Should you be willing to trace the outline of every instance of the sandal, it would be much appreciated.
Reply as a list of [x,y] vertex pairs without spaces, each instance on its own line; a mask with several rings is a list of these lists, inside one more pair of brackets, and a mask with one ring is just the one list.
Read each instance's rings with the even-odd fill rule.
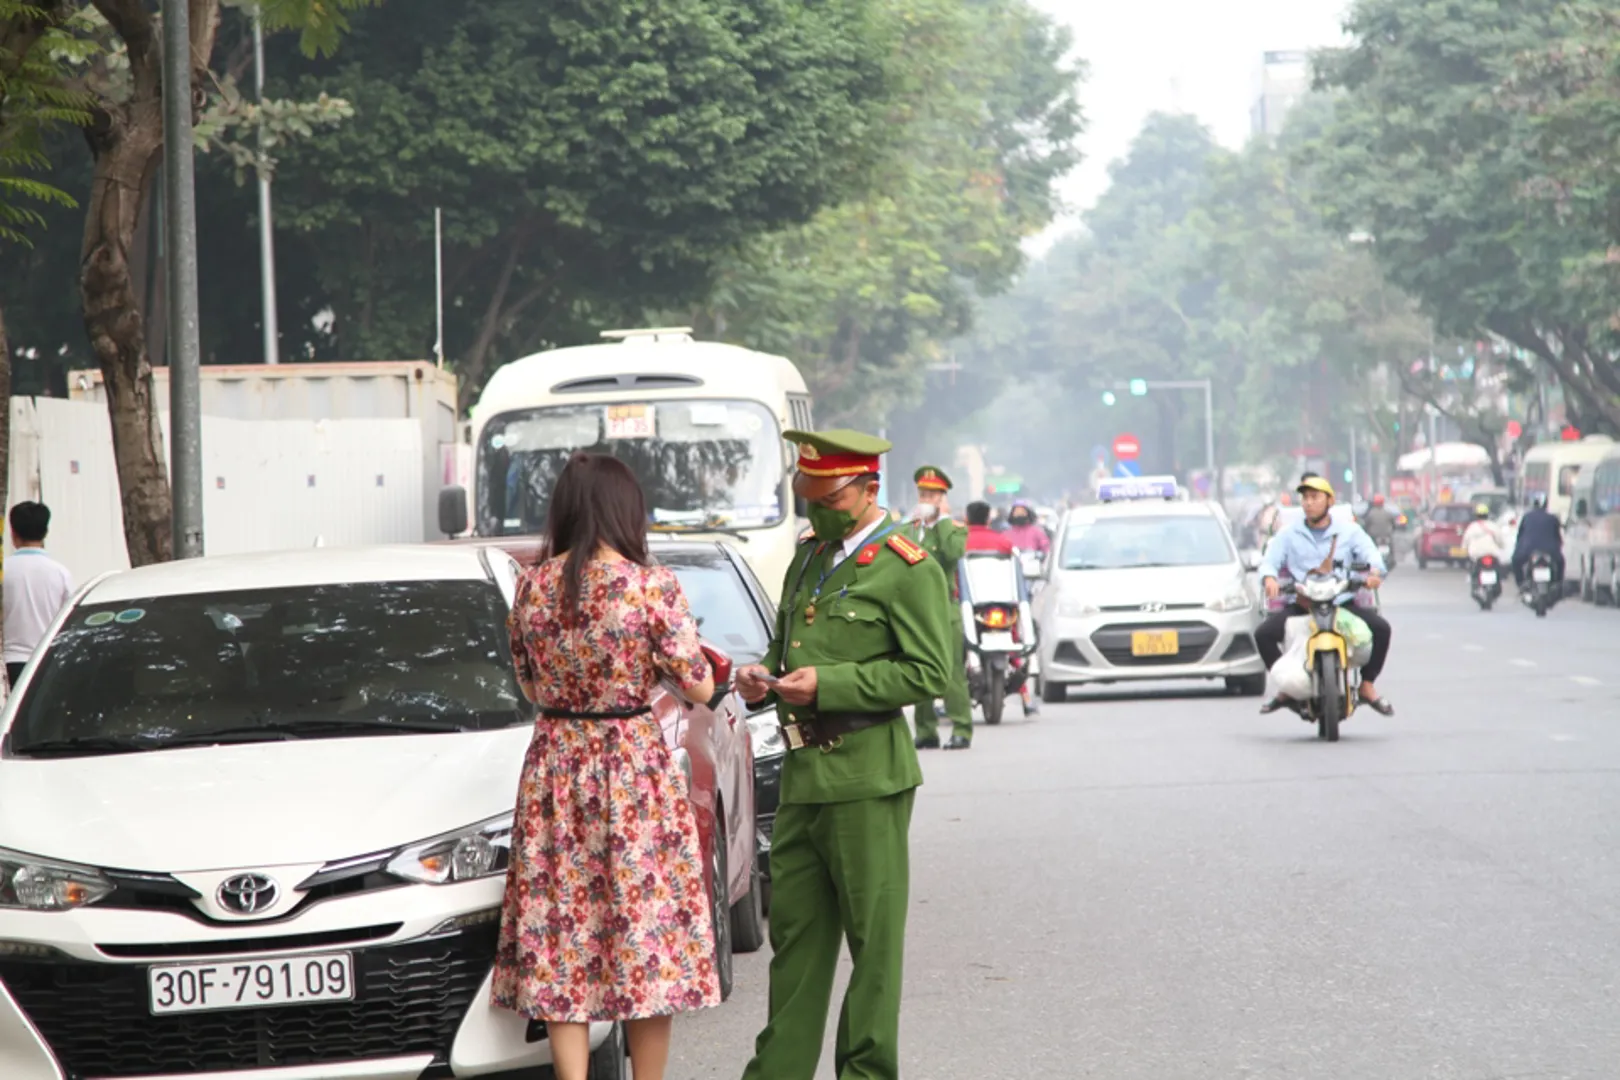
[[1363,696],[1358,692],[1357,697],[1358,704],[1366,706],[1381,715],[1387,717],[1393,716],[1395,711],[1394,707],[1381,697],[1370,699]]

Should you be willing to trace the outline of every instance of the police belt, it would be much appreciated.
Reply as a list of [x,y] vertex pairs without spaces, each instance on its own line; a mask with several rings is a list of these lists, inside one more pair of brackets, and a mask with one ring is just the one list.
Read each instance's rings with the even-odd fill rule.
[[842,744],[843,736],[901,718],[900,709],[882,712],[818,712],[804,719],[796,719],[781,725],[784,738],[790,749],[796,750],[808,747],[816,747],[829,752]]

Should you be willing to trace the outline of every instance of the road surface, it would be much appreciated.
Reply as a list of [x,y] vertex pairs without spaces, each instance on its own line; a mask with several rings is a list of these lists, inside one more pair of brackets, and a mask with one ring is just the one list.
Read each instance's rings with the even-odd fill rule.
[[[1198,684],[1145,696],[1078,692],[1037,719],[980,729],[969,753],[927,752],[912,834],[913,888],[901,1039],[906,1080],[1100,1077],[1112,1080],[1425,1080],[1523,1078],[1614,1080],[1620,1070],[1620,611],[1568,602],[1540,621],[1507,595],[1498,610],[1481,614],[1468,598],[1462,572],[1405,566],[1384,589],[1395,647],[1380,688],[1398,708],[1394,719],[1359,711],[1332,745],[1289,713],[1259,717],[1256,699],[1226,697]],[[736,992],[728,1004],[678,1021],[670,1080],[738,1078],[764,1016],[769,949],[738,960]],[[830,1036],[817,1078],[832,1078]]]

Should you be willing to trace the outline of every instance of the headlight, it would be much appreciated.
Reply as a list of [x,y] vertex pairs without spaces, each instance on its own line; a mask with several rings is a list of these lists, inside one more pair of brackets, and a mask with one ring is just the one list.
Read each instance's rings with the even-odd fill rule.
[[1343,589],[1343,583],[1335,579],[1324,579],[1309,582],[1299,587],[1299,591],[1303,593],[1307,599],[1316,602],[1328,602],[1336,599]]
[[115,888],[98,869],[55,861],[0,849],[0,908],[46,911],[68,910],[95,903],[111,894]]
[[1065,595],[1060,598],[1058,605],[1058,614],[1062,617],[1076,618],[1090,616],[1100,613],[1099,607],[1074,596]]
[[406,880],[433,885],[459,882],[506,873],[509,863],[515,813],[510,812],[456,832],[429,839],[403,849],[391,859],[386,868],[389,873]]
[[1205,605],[1208,609],[1218,612],[1234,612],[1246,610],[1251,607],[1251,601],[1247,593],[1239,586],[1223,597],[1210,601]]
[[748,718],[748,726],[752,742],[754,756],[756,760],[775,756],[786,752],[786,744],[773,712],[767,711]]

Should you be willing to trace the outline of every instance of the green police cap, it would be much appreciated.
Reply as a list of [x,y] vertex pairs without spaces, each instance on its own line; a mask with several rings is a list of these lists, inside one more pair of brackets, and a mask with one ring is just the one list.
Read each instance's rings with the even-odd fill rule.
[[914,475],[914,480],[918,488],[926,490],[947,491],[951,490],[953,486],[952,482],[946,473],[937,466],[925,465],[917,470]]
[[879,472],[880,456],[892,449],[891,442],[863,433],[845,429],[834,429],[823,432],[785,431],[783,437],[797,446],[799,452],[797,469],[801,474],[819,478],[860,476]]

